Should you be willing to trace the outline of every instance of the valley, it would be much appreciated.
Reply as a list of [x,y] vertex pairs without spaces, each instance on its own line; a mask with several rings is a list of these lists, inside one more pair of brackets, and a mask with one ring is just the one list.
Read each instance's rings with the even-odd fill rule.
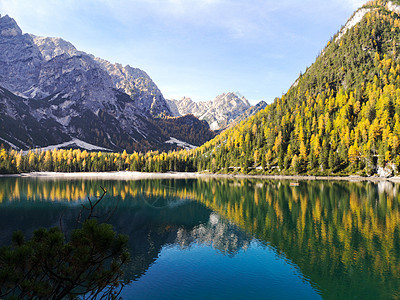
[[[14,21],[6,16],[1,18],[0,24],[7,29],[1,38],[15,44],[20,54],[7,58],[7,43],[3,43],[3,62],[12,59],[23,71],[16,82],[9,74],[15,72],[8,67],[2,69],[1,85],[15,90],[2,89],[2,128],[0,135],[3,142],[25,150],[54,145],[70,145],[74,138],[108,151],[117,152],[127,151],[131,160],[109,165],[103,170],[168,171],[203,171],[215,173],[272,174],[292,175],[296,174],[323,175],[393,176],[399,174],[400,128],[400,108],[398,99],[400,91],[400,67],[398,63],[400,24],[396,3],[391,2],[373,1],[356,11],[343,28],[330,40],[312,65],[296,80],[288,91],[269,105],[261,102],[252,108],[247,99],[234,93],[223,94],[208,102],[195,102],[188,98],[166,101],[152,80],[141,70],[108,62],[78,51],[71,44],[60,39],[36,37],[22,33]],[[32,60],[31,71],[23,69],[20,57]],[[168,152],[174,146],[196,148],[188,151]],[[15,152],[7,156],[14,164],[14,172],[29,171],[15,168]],[[36,153],[36,161],[40,161],[45,154]],[[76,164],[73,170],[87,170]],[[112,161],[115,154],[106,154]],[[34,170],[42,170],[38,165]]]
[[[357,2],[349,1],[272,2],[192,1],[129,1],[118,7],[112,2],[54,2],[60,23],[67,16],[82,49],[95,49],[125,63],[114,63],[83,51],[64,39],[23,33],[24,22],[19,26],[10,14],[0,17],[0,298],[166,299],[399,299],[400,270],[400,0],[374,0]],[[321,49],[308,66],[290,77],[300,56],[303,64],[309,58],[304,51],[316,45]],[[342,26],[337,26],[335,12],[352,8],[352,14]],[[0,1],[0,9],[22,13],[16,5]],[[45,10],[53,7],[46,1],[39,16],[45,25]],[[290,78],[290,82],[282,93],[277,81]],[[336,30],[329,33],[324,26],[333,22]],[[37,19],[38,10],[30,7],[28,12]],[[317,32],[327,34],[322,44]],[[268,97],[267,87],[277,95]],[[234,90],[246,90],[246,97]]]
[[[24,150],[49,147],[65,147],[70,146],[87,150],[100,149],[108,151],[137,151],[144,152],[150,150],[168,151],[179,148],[186,143],[198,146],[214,137],[215,133],[209,127],[209,123],[200,121],[193,117],[172,113],[169,105],[156,85],[144,71],[127,65],[115,64],[78,50],[70,43],[60,38],[41,37],[29,34],[23,34],[16,21],[7,15],[0,18],[0,119],[1,123],[0,137],[4,147]],[[219,115],[223,119],[222,128],[232,119],[244,111],[231,107],[228,111]],[[95,146],[82,147],[82,143],[73,143],[76,139]],[[250,107],[246,99],[244,109]],[[224,104],[218,105],[214,105],[214,110]]]

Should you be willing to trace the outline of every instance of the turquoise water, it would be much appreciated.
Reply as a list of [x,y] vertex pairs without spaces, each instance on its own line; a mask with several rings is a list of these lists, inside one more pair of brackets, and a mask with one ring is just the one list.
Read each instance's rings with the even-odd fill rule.
[[101,192],[99,186],[103,186],[109,191],[99,210],[99,215],[117,207],[110,221],[118,232],[128,234],[132,261],[126,266],[124,279],[127,284],[121,294],[124,299],[351,299],[391,299],[400,297],[400,205],[399,186],[392,183],[301,181],[299,186],[290,186],[290,181],[234,179],[183,180],[110,181],[88,180],[44,180],[28,178],[0,178],[0,245],[9,244],[13,230],[21,230],[28,236],[38,227],[62,226],[67,231],[76,227],[76,218],[80,210],[80,205]]
[[141,278],[124,289],[122,295],[127,298],[134,297],[141,299],[264,299],[320,299],[321,297],[296,267],[283,258],[278,256],[272,249],[254,240],[250,244],[248,249],[240,251],[233,257],[226,256],[209,246],[196,244],[187,249],[183,249],[178,246],[163,247],[157,260]]

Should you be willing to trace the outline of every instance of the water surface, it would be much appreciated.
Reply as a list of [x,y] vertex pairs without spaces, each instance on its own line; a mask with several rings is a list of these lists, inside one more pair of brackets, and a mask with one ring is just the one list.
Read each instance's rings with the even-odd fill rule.
[[88,196],[92,198],[101,193],[100,186],[106,187],[108,193],[99,210],[99,215],[117,207],[110,221],[118,232],[128,234],[132,260],[126,268],[125,280],[130,282],[121,293],[125,299],[267,299],[388,299],[400,297],[400,221],[398,185],[392,183],[301,181],[299,186],[290,186],[290,181],[243,179],[148,180],[140,181],[64,180],[25,178],[0,178],[0,244],[9,244],[13,230],[21,230],[28,236],[38,227],[62,226],[66,231],[76,228],[76,218]]

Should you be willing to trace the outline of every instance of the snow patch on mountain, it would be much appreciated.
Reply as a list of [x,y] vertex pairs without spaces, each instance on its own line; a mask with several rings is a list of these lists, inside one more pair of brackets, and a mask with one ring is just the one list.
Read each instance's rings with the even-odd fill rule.
[[59,118],[55,118],[57,122],[64,126],[68,126],[70,122],[71,118],[71,116],[64,116],[66,117]]
[[19,149],[19,147],[18,147],[14,144],[10,142],[9,141],[4,139],[0,137],[0,141],[2,141],[8,144],[13,148],[15,149]]
[[197,148],[197,146],[195,146],[183,141],[181,141],[173,137],[170,137],[170,139],[166,141],[165,142],[165,143],[170,144],[176,144],[178,146],[188,150]]
[[71,147],[80,148],[92,151],[111,151],[111,149],[109,149],[102,147],[97,146],[83,141],[76,138],[75,138],[71,140],[72,141],[61,143],[61,144],[46,146],[48,147],[35,148],[35,150],[42,151],[52,150],[57,149]]
[[358,10],[351,19],[347,21],[346,25],[343,27],[339,33],[339,34],[335,40],[335,42],[336,42],[341,39],[342,36],[350,29],[360,22],[365,15],[367,13],[371,11],[371,9],[367,8],[362,8]]
[[217,121],[212,122],[210,125],[209,124],[211,130],[218,130],[220,126],[219,125]]

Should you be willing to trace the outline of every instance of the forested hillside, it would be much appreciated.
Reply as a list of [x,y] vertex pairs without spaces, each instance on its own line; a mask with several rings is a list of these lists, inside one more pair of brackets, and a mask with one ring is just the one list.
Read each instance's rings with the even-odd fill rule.
[[299,77],[286,94],[276,100],[264,110],[234,128],[223,133],[196,150],[194,155],[202,157],[199,170],[208,169],[220,170],[240,166],[246,172],[248,168],[261,166],[266,172],[303,173],[357,173],[370,175],[385,168],[387,173],[397,172],[400,162],[400,66],[399,62],[400,46],[400,24],[399,7],[394,2],[372,1],[359,10],[341,31],[331,39],[311,67]]
[[215,137],[216,133],[211,130],[207,122],[199,119],[192,115],[189,114],[184,116],[178,117],[170,117],[166,116],[162,118],[156,118],[152,120],[153,124],[160,128],[161,132],[164,136],[177,138],[177,139],[185,141],[195,146],[199,146],[210,140]]
[[[358,10],[340,31],[331,39],[313,64],[299,77],[286,94],[279,98],[255,115],[219,135],[212,140],[193,150],[167,153],[149,152],[145,154],[137,153],[128,155],[112,154],[103,155],[101,160],[104,164],[106,156],[108,161],[101,169],[106,170],[122,169],[147,171],[190,170],[198,171],[255,173],[272,174],[348,174],[389,176],[398,174],[400,163],[400,1],[371,1]],[[28,161],[39,161],[52,153],[29,153],[32,158],[17,152],[7,153],[3,152],[2,172],[13,168],[17,171],[46,168],[32,165]],[[67,157],[63,153],[65,169],[88,170],[88,159],[85,167],[75,167],[73,156]],[[16,167],[16,158],[20,155],[25,163],[24,167]],[[92,162],[96,160],[96,155],[90,154],[90,170],[94,169]],[[166,122],[164,130],[169,131],[169,126]]]

